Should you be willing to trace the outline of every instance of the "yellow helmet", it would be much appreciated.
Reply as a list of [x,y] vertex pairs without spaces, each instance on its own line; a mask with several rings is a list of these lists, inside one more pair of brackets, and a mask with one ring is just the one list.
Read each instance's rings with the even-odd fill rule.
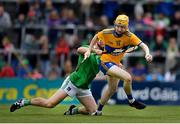
[[115,20],[114,23],[114,24],[126,26],[128,28],[129,21],[129,17],[126,15],[118,15]]

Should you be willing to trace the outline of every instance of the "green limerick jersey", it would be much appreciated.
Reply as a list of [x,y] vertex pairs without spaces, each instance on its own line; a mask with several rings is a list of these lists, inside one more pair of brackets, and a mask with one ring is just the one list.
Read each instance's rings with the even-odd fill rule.
[[84,89],[88,89],[90,86],[91,81],[95,78],[96,75],[99,71],[99,67],[98,67],[99,65],[100,57],[94,53],[90,53],[92,54],[83,62],[81,61],[84,59],[84,55],[83,54],[79,54],[77,69],[70,75],[70,79],[71,81],[76,87]]

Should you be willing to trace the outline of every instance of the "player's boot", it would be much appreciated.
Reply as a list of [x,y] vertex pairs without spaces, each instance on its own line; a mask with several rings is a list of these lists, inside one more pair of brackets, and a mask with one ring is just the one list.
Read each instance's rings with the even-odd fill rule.
[[91,114],[91,115],[96,116],[102,116],[102,111],[96,111],[96,112]]
[[25,100],[21,99],[15,102],[15,103],[11,105],[10,110],[10,112],[14,112],[15,110],[19,109],[24,106],[24,101]]
[[129,103],[129,104],[131,107],[135,107],[137,109],[143,109],[147,106],[143,103],[142,102],[138,102],[136,99],[133,103]]
[[63,114],[66,115],[74,115],[75,113],[74,114],[73,110],[76,106],[75,105],[71,105],[68,110]]

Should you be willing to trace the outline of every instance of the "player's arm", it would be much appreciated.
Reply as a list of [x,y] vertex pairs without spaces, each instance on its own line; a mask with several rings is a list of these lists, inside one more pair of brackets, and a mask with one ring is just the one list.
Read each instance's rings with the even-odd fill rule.
[[139,39],[135,34],[131,33],[131,44],[135,46],[140,46],[143,50],[145,53],[145,57],[146,61],[151,62],[152,60],[152,55],[150,53],[148,46]]
[[85,58],[89,57],[94,45],[97,43],[98,39],[97,33],[93,38],[90,43],[89,49],[86,51],[84,55],[85,55]]
[[145,53],[145,55],[147,54],[151,54],[150,53],[148,46],[144,43],[141,43],[139,46],[142,48]]
[[[79,47],[77,50],[77,51],[79,54],[83,54],[87,52],[89,49],[88,47]],[[96,48],[92,48],[92,50],[91,51],[99,55],[103,54],[102,53],[102,50]]]
[[139,46],[142,48],[145,53],[145,57],[148,62],[151,62],[152,60],[152,55],[151,55],[148,47],[145,43],[141,43]]

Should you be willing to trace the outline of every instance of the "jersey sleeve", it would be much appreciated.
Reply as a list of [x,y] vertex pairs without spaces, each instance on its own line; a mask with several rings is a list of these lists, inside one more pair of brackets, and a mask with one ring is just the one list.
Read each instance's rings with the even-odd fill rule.
[[101,31],[97,33],[98,40],[102,41],[103,42],[104,42],[104,38],[103,31]]
[[79,54],[78,61],[78,66],[84,58],[84,54]]
[[130,39],[130,44],[134,46],[137,46],[141,44],[142,42],[136,35],[132,33],[132,35]]
[[[81,63],[81,62],[84,58],[84,54],[80,53],[78,53],[78,64]],[[88,48],[90,46],[88,45],[82,45],[82,47],[84,47]]]
[[89,45],[82,45],[82,47],[90,48],[89,47]]

